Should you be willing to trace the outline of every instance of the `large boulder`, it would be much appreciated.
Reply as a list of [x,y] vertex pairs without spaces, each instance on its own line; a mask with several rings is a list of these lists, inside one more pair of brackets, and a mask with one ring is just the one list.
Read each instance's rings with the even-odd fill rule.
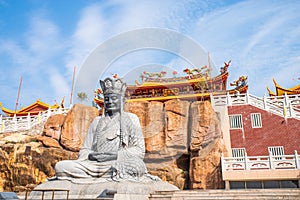
[[71,109],[66,115],[61,114],[57,114],[49,117],[44,126],[43,133],[36,139],[41,142],[47,147],[64,148],[75,152],[79,151],[81,147],[87,133],[90,125],[94,118],[99,115],[99,111],[96,108],[79,104],[75,104]]
[[205,101],[203,102],[195,102],[191,104],[191,124],[190,131],[191,129],[190,158],[190,168],[189,172],[190,182],[190,189],[215,189],[223,187],[223,182],[221,178],[221,153],[225,150],[225,146],[223,144],[222,134],[218,117],[214,111],[209,101]]
[[159,151],[165,147],[165,137],[164,126],[165,122],[164,115],[164,109],[163,111],[164,104],[160,102],[157,102],[154,101],[150,102],[137,102],[127,103],[125,107],[126,111],[136,114],[139,117],[141,126],[142,128],[145,141],[145,145],[146,151],[147,152]]
[[190,137],[191,141],[190,146],[191,151],[197,151],[201,149],[204,143],[208,143],[212,141],[214,138],[222,136],[221,135],[221,131],[220,127],[219,120],[211,105],[209,101],[205,101],[203,102],[197,101],[199,102],[193,102],[191,105],[191,111],[190,116],[191,114],[190,131],[191,135]]
[[217,189],[224,188],[224,182],[222,181],[221,166],[221,154],[224,149],[224,145],[222,140],[219,138],[209,144],[198,152],[199,156],[195,156],[191,158],[190,163],[190,189]]
[[94,119],[95,117],[99,115],[99,112],[95,107],[87,106],[80,104],[75,104],[72,108],[68,113],[64,122],[60,138],[60,144],[66,149],[73,151],[79,151],[83,143],[91,123]]
[[165,102],[164,107],[166,119],[166,146],[174,148],[181,148],[186,150],[187,152],[188,148],[188,131],[189,107],[190,103],[186,101],[180,101],[176,99]]
[[44,126],[43,135],[50,137],[59,141],[61,134],[62,127],[65,121],[66,117],[66,115],[62,114],[57,114],[49,117]]
[[189,105],[190,103],[186,101],[182,101],[175,99],[164,103],[156,101],[148,102],[134,102],[126,104],[126,110],[135,114],[139,117],[141,124],[145,140],[146,153],[145,156],[145,162],[149,173],[158,176],[163,180],[175,185],[181,189],[186,188],[187,186],[189,158],[188,151],[188,131]]
[[59,140],[53,139],[55,138],[39,135],[36,137],[38,141],[42,142],[44,146],[48,147],[61,148],[62,148],[59,142],[57,141]]
[[[127,111],[134,113],[139,117],[145,138],[145,143],[146,149],[145,160],[148,170],[151,174],[156,175],[181,189],[188,188],[200,189],[207,188],[215,188],[211,185],[207,186],[196,183],[199,177],[193,177],[199,174],[194,174],[194,169],[198,169],[195,162],[201,156],[199,152],[205,152],[216,139],[221,139],[221,131],[218,116],[214,111],[209,101],[200,101],[192,102],[175,99],[164,102],[137,102],[127,103],[126,107]],[[209,174],[206,178],[211,176],[215,179],[219,181],[216,187],[222,186],[221,176],[218,172],[217,174]],[[209,170],[220,170],[220,162],[210,166]],[[219,150],[214,154],[206,154],[208,160],[213,156],[217,156],[216,160],[220,159]],[[205,156],[200,158],[205,159]]]

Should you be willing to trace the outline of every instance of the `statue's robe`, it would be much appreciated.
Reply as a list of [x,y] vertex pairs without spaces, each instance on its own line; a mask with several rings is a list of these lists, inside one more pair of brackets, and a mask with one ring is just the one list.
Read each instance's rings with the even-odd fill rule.
[[[147,173],[146,167],[143,161],[145,150],[144,138],[142,132],[138,117],[132,113],[122,112],[122,115],[118,114],[112,117],[106,116],[102,116],[95,118],[90,127],[84,143],[80,151],[78,160],[67,160],[58,162],[55,167],[56,173],[56,177],[59,179],[66,179],[75,182],[79,182],[91,179],[96,179],[99,181],[104,181],[113,176],[120,178],[127,176],[137,177],[142,176]],[[120,127],[122,126],[123,143],[121,148],[120,145]]]

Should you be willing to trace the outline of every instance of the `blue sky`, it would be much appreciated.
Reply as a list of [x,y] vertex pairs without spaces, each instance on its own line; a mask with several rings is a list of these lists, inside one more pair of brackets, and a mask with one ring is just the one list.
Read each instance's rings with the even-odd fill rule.
[[[69,105],[73,69],[76,65],[76,72],[80,74],[80,68],[88,56],[95,48],[114,36],[124,32],[147,27],[164,28],[176,31],[191,38],[201,45],[210,55],[214,63],[218,68],[222,66],[224,61],[232,60],[232,64],[229,70],[229,83],[242,75],[248,75],[249,93],[262,97],[267,92],[266,85],[273,89],[272,77],[285,87],[292,87],[300,83],[300,2],[296,0],[292,1],[259,0],[241,1],[233,1],[217,0],[213,1],[197,0],[166,0],[162,1],[156,0],[149,1],[119,0],[104,1],[86,0],[42,0],[0,0],[0,101],[7,108],[14,109],[21,75],[23,79],[18,109],[39,99],[50,104],[61,101],[64,96],[66,104]],[[134,53],[118,61],[109,69],[109,73],[118,73],[122,76],[126,74],[130,65],[136,66],[151,63],[169,67],[181,71],[187,67],[183,61],[178,58],[173,58],[160,51],[145,51]],[[123,63],[128,68],[122,68]],[[92,99],[92,92],[88,94]]]

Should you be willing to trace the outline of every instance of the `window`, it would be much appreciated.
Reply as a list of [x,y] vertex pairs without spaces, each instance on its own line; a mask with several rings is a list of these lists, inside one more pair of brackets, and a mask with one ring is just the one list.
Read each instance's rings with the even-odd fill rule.
[[268,147],[269,154],[270,153],[273,157],[274,155],[276,160],[281,160],[282,158],[281,156],[285,155],[284,154],[284,147],[282,146],[274,146],[272,147]]
[[252,128],[261,128],[262,126],[261,114],[259,113],[251,113],[251,120]]
[[230,115],[229,117],[230,125],[230,129],[241,129],[243,128],[242,123],[242,115],[240,114],[236,115]]
[[232,148],[232,156],[235,157],[244,157],[245,155],[245,148]]
[[232,157],[237,157],[242,159],[237,159],[237,161],[243,161],[245,156],[245,152],[246,152],[245,148],[232,148]]

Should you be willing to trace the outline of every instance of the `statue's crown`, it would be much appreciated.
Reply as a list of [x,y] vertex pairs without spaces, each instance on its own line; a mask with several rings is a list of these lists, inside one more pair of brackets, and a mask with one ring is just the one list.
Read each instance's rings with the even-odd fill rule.
[[100,84],[104,95],[107,94],[112,94],[110,93],[117,94],[121,94],[123,96],[125,95],[126,87],[126,83],[122,80],[119,78],[114,79],[110,78],[106,78],[104,81],[100,80]]

